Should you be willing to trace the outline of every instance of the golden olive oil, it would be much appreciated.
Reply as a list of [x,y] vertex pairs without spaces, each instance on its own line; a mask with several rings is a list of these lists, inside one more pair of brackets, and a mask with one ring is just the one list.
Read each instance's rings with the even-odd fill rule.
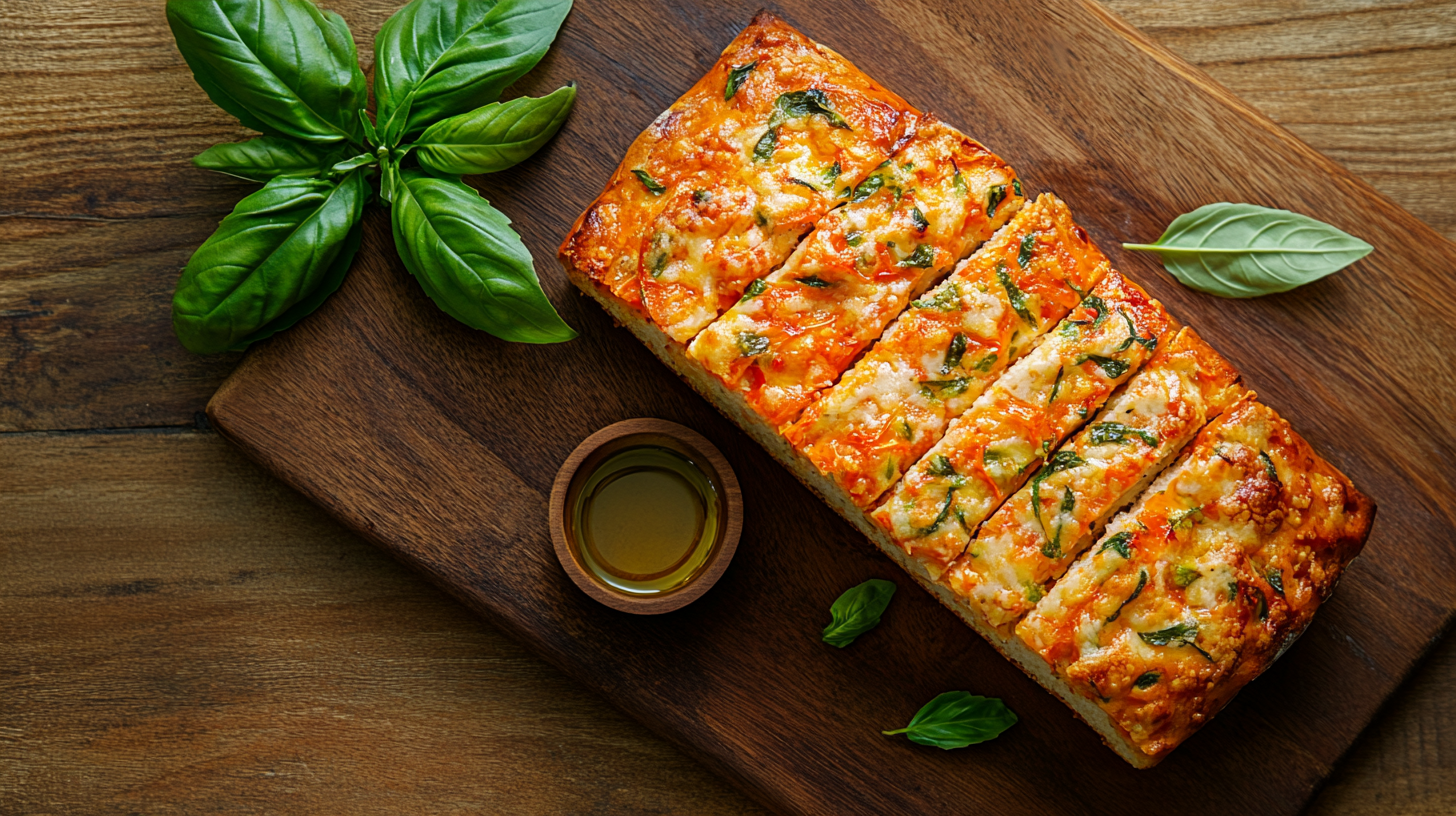
[[636,595],[655,595],[671,592],[693,579],[710,557],[718,541],[722,510],[716,487],[700,467],[678,451],[655,445],[640,445],[614,452],[599,464],[578,491],[571,512],[572,539],[580,565],[600,581],[621,592]]

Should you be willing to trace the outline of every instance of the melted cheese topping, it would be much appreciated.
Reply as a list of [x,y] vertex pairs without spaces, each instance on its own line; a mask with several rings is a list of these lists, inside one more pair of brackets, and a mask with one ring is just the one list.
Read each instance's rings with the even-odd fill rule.
[[829,49],[812,42],[772,15],[762,14],[731,43],[708,74],[636,139],[604,192],[582,216],[559,250],[562,259],[648,314],[660,328],[684,343],[740,297],[745,285],[782,263],[805,233],[838,201],[842,189],[854,186],[889,157],[914,129],[915,110]]
[[901,548],[936,578],[964,551],[975,529],[1030,475],[1032,467],[1086,420],[1153,353],[1149,347],[1167,330],[1169,319],[1163,307],[1115,271],[1111,271],[1045,341],[1007,370],[909,471],[872,516]]
[[[913,303],[864,357],[782,434],[825,474],[842,486],[860,507],[869,508],[918,459],[940,439],[950,421],[967,410],[986,388],[1078,303],[1079,295],[1099,282],[1108,270],[1107,262],[1057,197],[1046,194],[1020,209],[1011,221],[939,286]],[[1013,291],[1021,308],[1012,305]]]
[[1150,757],[1167,753],[1215,714],[1240,688],[1264,670],[1305,627],[1367,535],[1374,507],[1339,472],[1317,457],[1278,415],[1249,396],[1232,406],[1201,432],[1179,463],[1159,478],[1134,508],[1114,520],[1100,544],[1077,561],[1017,627],[1015,634],[1050,663],[1064,680],[1105,709],[1128,738]]
[[927,119],[903,148],[850,192],[848,204],[828,214],[781,268],[749,286],[740,302],[696,336],[688,352],[731,388],[743,394],[750,405],[776,427],[794,419],[819,391],[831,385],[916,295],[999,228],[1022,203],[1013,170],[983,147],[946,124]]
[[1008,637],[1013,623],[1029,611],[1078,554],[1091,545],[1096,530],[1116,509],[1126,504],[1157,470],[1188,443],[1205,423],[1247,392],[1237,384],[1238,373],[1188,327],[1166,341],[1150,361],[1115,394],[1101,413],[1058,452],[1060,467],[1045,466],[983,525],[974,541],[944,575],[946,583]]

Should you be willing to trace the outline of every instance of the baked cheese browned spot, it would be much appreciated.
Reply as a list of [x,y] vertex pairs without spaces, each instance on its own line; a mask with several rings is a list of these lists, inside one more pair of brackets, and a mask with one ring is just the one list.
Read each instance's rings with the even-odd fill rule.
[[965,549],[976,529],[1045,460],[1055,467],[1060,460],[1051,453],[1073,431],[1097,411],[1115,389],[1143,364],[1167,329],[1170,319],[1160,304],[1114,270],[1110,272],[1043,342],[1007,370],[947,431],[944,437],[910,469],[871,516],[919,569],[935,580]]
[[1368,534],[1375,507],[1338,471],[1318,457],[1281,417],[1249,395],[1207,426],[1176,465],[1159,478],[1133,509],[1116,517],[1101,540],[1069,569],[1052,590],[1017,627],[1016,635],[1049,663],[1059,677],[1104,710],[1122,735],[1150,759],[1164,756],[1222,708],[1246,684],[1264,670],[1302,632]]
[[943,577],[959,600],[1008,637],[1016,621],[1026,614],[1079,553],[1086,549],[1113,513],[1131,501],[1207,422],[1245,394],[1236,370],[1186,326],[1164,342],[1150,361],[1117,392],[1097,416],[1077,434],[981,527],[975,539]]
[[639,136],[605,190],[575,225],[560,249],[561,260],[642,309],[670,336],[684,343],[740,297],[745,285],[778,266],[815,222],[896,149],[914,128],[914,109],[827,48],[813,42],[771,14],[762,13],[727,48],[710,72]]
[[688,352],[775,427],[793,420],[821,389],[827,388],[913,299],[999,228],[1022,203],[1018,182],[1010,167],[978,143],[948,125],[927,117],[907,144],[854,188],[846,205],[828,213],[782,267],[749,285],[739,302],[695,337]]
[[950,421],[968,409],[987,387],[1067,313],[1108,272],[1107,261],[1057,197],[1045,194],[1020,209],[1011,221],[942,283],[913,302],[865,356],[782,433],[793,446],[846,492],[858,507],[868,508],[899,479],[903,471],[940,439]]

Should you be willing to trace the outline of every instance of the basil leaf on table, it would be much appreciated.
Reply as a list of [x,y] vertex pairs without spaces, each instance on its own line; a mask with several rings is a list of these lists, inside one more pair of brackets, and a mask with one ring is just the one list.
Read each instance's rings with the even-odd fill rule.
[[913,742],[947,750],[964,747],[995,738],[1017,722],[1017,717],[1001,700],[974,695],[964,691],[953,691],[940,694],[920,709],[905,728],[881,732],[886,736],[904,734]]
[[1327,276],[1368,255],[1374,247],[1328,224],[1298,213],[1247,204],[1222,202],[1204,206],[1176,218],[1155,244],[1123,243],[1124,248],[1159,253],[1168,272],[1188,287],[1221,297],[1244,298],[1284,292]]
[[264,182],[281,176],[302,177],[318,177],[353,152],[347,145],[336,143],[311,143],[273,136],[261,136],[242,143],[225,143],[214,145],[196,156],[193,161],[196,166],[253,181]]
[[385,184],[393,191],[392,223],[396,246],[405,265],[440,308],[463,323],[509,341],[533,343],[561,342],[577,336],[560,318],[541,289],[529,252],[510,226],[510,220],[457,178],[445,179],[414,169],[399,170],[391,161],[384,169],[394,180]]
[[576,92],[574,86],[567,86],[541,98],[522,97],[505,103],[493,103],[464,114],[440,121],[426,129],[414,144],[414,153],[420,164],[431,171],[448,174],[473,174],[494,172],[511,167],[533,154],[557,132],[565,121],[574,103]]
[[335,183],[321,179],[274,178],[260,190],[243,199],[193,255],[179,280],[173,301],[173,329],[186,348],[203,354],[242,348],[269,327],[280,330],[303,316],[294,307],[310,301],[316,307],[323,297],[313,298],[319,290],[343,275],[333,264],[346,248],[370,191],[362,173],[357,171]]
[[347,25],[337,14],[322,12],[306,0],[167,0],[166,15],[178,47],[199,85],[217,105],[238,118],[243,125],[271,136],[282,136],[306,142],[362,142],[362,126],[355,112],[367,102],[367,87]]
[[463,3],[458,0],[414,0],[388,19],[376,39],[375,92],[381,137],[390,148],[417,134],[434,121],[464,113],[497,100],[502,90],[534,67],[545,54],[572,5],[571,0],[501,0],[496,3]]
[[823,631],[822,638],[824,642],[841,649],[853,643],[856,638],[876,627],[896,590],[896,585],[892,582],[880,579],[871,579],[842,593],[832,605],[830,610],[832,621]]

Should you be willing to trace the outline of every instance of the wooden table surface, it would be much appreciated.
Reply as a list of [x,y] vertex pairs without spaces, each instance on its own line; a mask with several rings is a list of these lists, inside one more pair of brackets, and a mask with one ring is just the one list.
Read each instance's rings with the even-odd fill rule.
[[[0,377],[0,813],[260,812],[758,813],[746,798],[516,645],[245,461],[205,426],[201,407],[239,358],[192,356],[171,337],[168,303],[180,266],[248,186],[191,168],[189,158],[210,144],[247,135],[196,89],[166,30],[159,0],[5,0],[0,9]],[[1185,0],[1115,0],[1107,5],[1443,232],[1456,236],[1456,2]],[[1338,770],[1311,810],[1321,814],[1450,814],[1456,808],[1456,642],[1445,640]],[[349,19],[367,63],[374,34],[400,0],[338,0],[324,3]]]

